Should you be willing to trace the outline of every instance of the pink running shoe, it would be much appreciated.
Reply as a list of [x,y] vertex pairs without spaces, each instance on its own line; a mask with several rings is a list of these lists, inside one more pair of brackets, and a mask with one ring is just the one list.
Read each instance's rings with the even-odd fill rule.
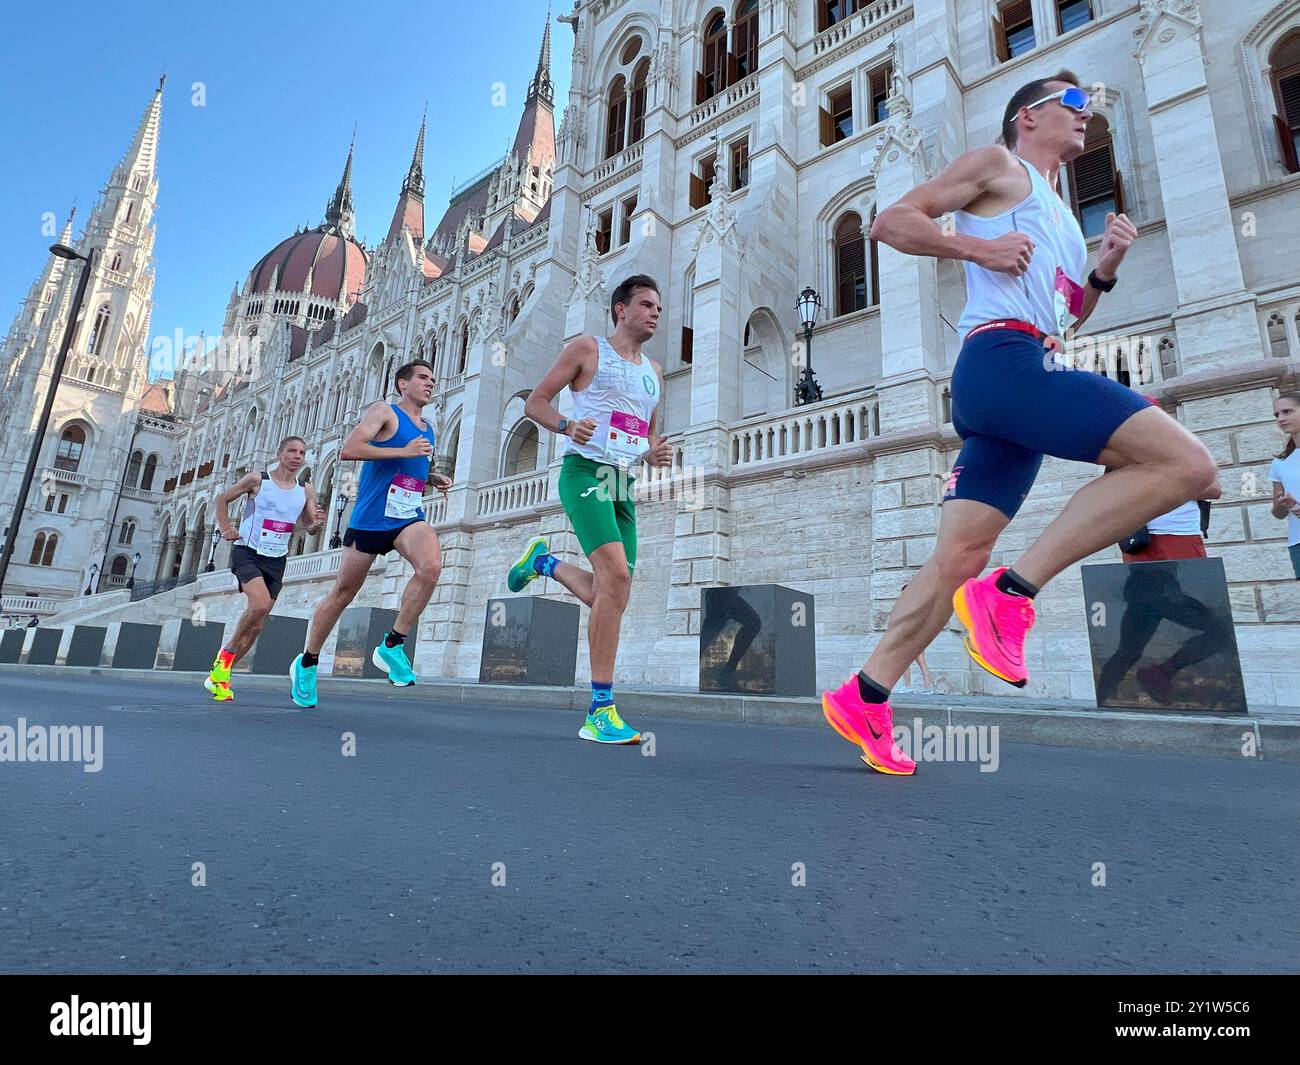
[[1015,686],[1022,688],[1026,686],[1028,677],[1024,659],[1024,645],[1027,635],[1035,620],[1034,607],[1029,599],[1000,592],[995,583],[1007,567],[1000,567],[982,579],[967,579],[954,595],[953,603],[957,616],[968,632],[962,639],[971,658],[985,670]]
[[839,689],[824,692],[822,698],[823,713],[831,727],[846,740],[860,746],[863,752],[863,761],[874,770],[890,775],[914,775],[917,764],[905,755],[893,740],[892,712],[888,703],[865,704],[860,697],[856,675],[851,675]]

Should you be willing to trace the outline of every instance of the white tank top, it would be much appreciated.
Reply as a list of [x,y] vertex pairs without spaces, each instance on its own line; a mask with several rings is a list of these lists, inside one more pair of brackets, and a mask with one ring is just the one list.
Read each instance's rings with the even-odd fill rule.
[[252,548],[255,552],[266,557],[278,558],[287,555],[295,525],[305,505],[306,497],[305,488],[297,483],[292,489],[281,489],[264,470],[258,494],[245,502],[245,511],[240,526],[237,544]]
[[598,363],[594,377],[585,389],[572,391],[573,403],[572,422],[589,418],[597,424],[590,442],[580,445],[567,437],[565,453],[578,454],[596,461],[626,468],[639,464],[640,458],[649,448],[648,435],[649,422],[659,400],[659,380],[651,361],[642,354],[640,365],[621,357],[605,337],[597,337]]
[[[968,261],[963,262],[968,298],[956,330],[963,339],[973,327],[992,320],[1014,319],[1029,322],[1045,333],[1059,336],[1075,317],[1069,305],[1081,299],[1087,255],[1086,242],[1074,214],[1033,166],[1018,156],[1031,178],[1030,195],[1015,207],[994,217],[977,216],[961,210],[953,212],[957,232],[984,239],[993,239],[1013,231],[1024,233],[1036,244],[1028,271],[1019,277],[986,269]],[[1068,294],[1069,285],[1079,286],[1074,296]],[[1069,281],[1058,281],[1058,269]]]

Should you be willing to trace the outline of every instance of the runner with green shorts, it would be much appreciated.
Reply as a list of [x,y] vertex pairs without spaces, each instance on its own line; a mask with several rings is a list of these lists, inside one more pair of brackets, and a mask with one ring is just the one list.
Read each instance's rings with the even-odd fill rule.
[[[591,609],[588,631],[592,681],[592,705],[578,736],[599,743],[639,743],[640,734],[620,719],[613,695],[613,680],[621,620],[629,598],[637,544],[633,486],[639,465],[668,466],[672,460],[672,446],[657,433],[657,408],[664,384],[660,367],[640,350],[655,334],[662,308],[657,283],[647,275],[633,275],[617,287],[610,301],[615,330],[611,337],[581,336],[568,345],[528,399],[524,413],[537,424],[568,438],[559,481],[560,498],[583,550],[592,563],[593,573],[560,561],[549,553],[545,539],[534,537],[508,573],[510,591],[519,592],[540,576],[552,577]],[[554,397],[567,386],[574,400],[573,419],[563,418],[553,405]]]

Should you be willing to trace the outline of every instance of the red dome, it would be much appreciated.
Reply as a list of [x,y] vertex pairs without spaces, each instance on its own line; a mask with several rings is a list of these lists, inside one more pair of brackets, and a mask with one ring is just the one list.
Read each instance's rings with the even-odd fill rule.
[[259,261],[250,273],[250,291],[258,293],[271,291],[272,287],[281,292],[303,292],[310,272],[311,278],[310,294],[318,298],[344,302],[349,306],[357,300],[365,277],[366,255],[362,248],[354,241],[328,231],[331,227],[323,226],[288,237]]

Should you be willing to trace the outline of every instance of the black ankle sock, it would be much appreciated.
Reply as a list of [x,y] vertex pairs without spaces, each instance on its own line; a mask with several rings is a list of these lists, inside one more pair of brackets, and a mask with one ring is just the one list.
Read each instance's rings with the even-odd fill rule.
[[877,704],[887,702],[890,695],[889,689],[883,687],[869,677],[860,670],[857,674],[857,679],[860,697],[864,703]]
[[391,648],[403,644],[407,635],[399,633],[395,630],[391,630],[385,637],[385,646]]
[[1025,580],[1008,567],[998,578],[995,585],[998,590],[1004,593],[1021,596],[1032,600],[1040,591],[1038,587]]
[[317,666],[319,659],[317,655],[305,650],[302,654],[302,659],[301,664],[304,668],[308,668]]

